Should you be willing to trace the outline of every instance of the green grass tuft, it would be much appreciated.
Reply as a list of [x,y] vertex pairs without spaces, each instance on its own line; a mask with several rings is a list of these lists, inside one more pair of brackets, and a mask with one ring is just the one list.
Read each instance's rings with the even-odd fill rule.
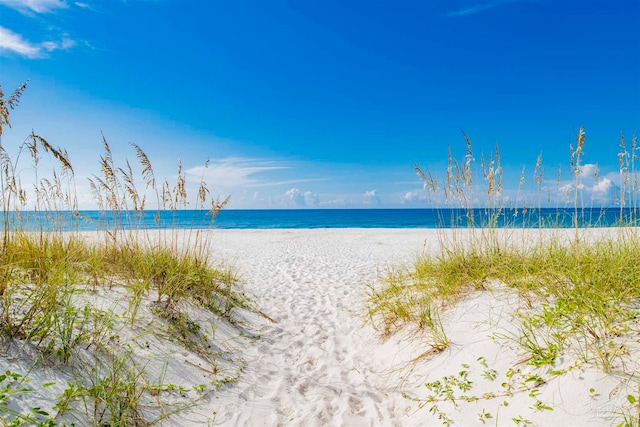
[[[191,398],[163,400],[159,394],[180,390],[180,397],[190,390],[150,379],[145,365],[133,357],[133,350],[165,338],[178,337],[173,343],[194,351],[211,366],[198,366],[212,376],[212,384],[193,384],[199,396],[216,390],[220,385],[237,377],[221,373],[218,368],[222,351],[211,344],[216,325],[210,325],[209,332],[199,331],[201,318],[191,319],[193,311],[203,310],[224,322],[236,324],[235,310],[250,308],[250,303],[240,289],[233,271],[215,266],[210,258],[208,236],[203,230],[147,230],[135,220],[144,215],[149,199],[157,203],[157,221],[164,210],[174,215],[190,203],[182,167],[179,162],[176,182],[157,181],[149,158],[137,145],[133,145],[138,165],[126,161],[122,167],[116,163],[106,138],[102,140],[104,152],[99,161],[100,172],[89,179],[94,199],[101,211],[102,224],[96,224],[102,231],[98,237],[79,232],[78,224],[84,220],[79,211],[73,164],[65,150],[54,146],[33,131],[14,153],[8,153],[0,143],[0,203],[3,226],[0,244],[0,341],[4,353],[31,363],[31,369],[52,367],[69,378],[67,386],[56,399],[57,403],[47,410],[21,407],[21,396],[33,392],[31,388],[17,386],[29,382],[22,375],[8,371],[0,379],[0,425],[53,425],[59,422],[102,425],[146,425],[159,421],[191,405]],[[202,180],[194,198],[195,209],[208,211],[212,221],[228,200],[211,199],[206,184]],[[0,137],[10,124],[9,115],[19,102],[26,83],[6,99],[0,86]],[[121,297],[107,310],[95,302],[108,292]],[[155,319],[157,327],[126,340],[120,334],[126,327],[134,331],[148,329]],[[139,314],[143,304],[154,320]],[[21,184],[30,171],[33,185]],[[124,312],[117,307],[121,302],[126,306]],[[154,310],[148,310],[152,298]]]
[[[635,207],[630,216],[621,208],[619,227],[607,229],[580,228],[585,205],[580,192],[581,157],[585,139],[582,127],[577,136],[576,148],[571,147],[570,169],[574,178],[573,211],[573,229],[543,228],[553,224],[535,224],[524,218],[522,224],[536,225],[537,229],[514,228],[508,221],[501,223],[496,220],[504,211],[531,212],[531,206],[502,206],[500,195],[502,179],[498,150],[487,162],[482,161],[482,170],[487,192],[487,220],[479,222],[472,200],[478,185],[474,179],[472,146],[465,134],[467,146],[465,160],[459,163],[450,157],[444,180],[439,180],[435,174],[417,169],[427,188],[435,195],[442,193],[448,205],[463,206],[468,229],[444,229],[449,224],[460,223],[455,218],[450,221],[442,212],[443,228],[439,233],[439,251],[420,257],[413,265],[393,271],[381,279],[384,285],[370,288],[368,307],[371,322],[384,338],[403,330],[430,337],[432,350],[424,353],[429,355],[446,347],[450,343],[440,319],[441,313],[475,292],[490,291],[500,282],[518,296],[527,310],[517,310],[520,320],[518,331],[507,337],[525,352],[527,363],[536,367],[553,366],[561,354],[579,354],[579,363],[593,365],[605,372],[618,374],[637,385],[639,379],[636,373],[626,368],[625,359],[629,357],[629,346],[634,346],[640,336],[640,236],[636,227]],[[635,174],[636,140],[634,135],[629,153],[622,138],[620,160],[622,188],[619,198],[627,197],[627,207],[636,202],[637,178]],[[542,192],[544,179],[539,157],[535,170],[535,183]],[[626,425],[638,425],[634,410],[624,412]]]

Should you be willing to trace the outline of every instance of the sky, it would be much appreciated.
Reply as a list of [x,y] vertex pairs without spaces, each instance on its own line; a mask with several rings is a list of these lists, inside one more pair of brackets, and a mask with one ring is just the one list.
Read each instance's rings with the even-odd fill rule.
[[[499,145],[503,183],[501,197],[509,203],[535,193],[535,166],[539,154],[544,168],[543,193],[559,192],[576,185],[598,204],[615,205],[613,194],[621,185],[618,153],[621,131],[629,146],[632,135],[640,126],[640,1],[636,0],[171,0],[0,0],[0,85],[7,96],[24,81],[30,81],[18,108],[10,113],[12,127],[2,134],[2,146],[12,152],[33,131],[70,152],[82,208],[95,208],[86,178],[99,173],[103,134],[118,161],[135,158],[130,141],[145,150],[157,174],[175,180],[178,158],[191,189],[204,179],[214,196],[231,196],[229,208],[373,208],[430,207],[443,202],[429,193],[413,169],[416,164],[444,179],[449,147],[455,160],[465,163],[465,132],[472,143],[475,167]],[[586,137],[578,185],[572,179],[569,152],[581,125]],[[475,197],[482,203],[483,176],[478,173]]]

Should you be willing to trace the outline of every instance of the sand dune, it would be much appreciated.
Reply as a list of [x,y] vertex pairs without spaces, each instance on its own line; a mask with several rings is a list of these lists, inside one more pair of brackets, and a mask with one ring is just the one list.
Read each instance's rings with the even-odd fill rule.
[[[576,355],[564,355],[553,369],[564,369],[567,374],[556,376],[548,367],[537,371],[525,363],[523,352],[510,338],[518,324],[517,311],[523,303],[502,284],[494,283],[488,291],[478,292],[443,314],[442,318],[451,346],[414,364],[410,362],[430,348],[419,337],[400,334],[383,343],[366,319],[364,307],[368,286],[379,286],[379,276],[390,267],[409,264],[424,251],[437,250],[439,239],[437,231],[409,229],[322,229],[314,230],[211,230],[211,248],[214,258],[236,267],[245,291],[265,316],[245,312],[246,325],[215,325],[214,347],[230,355],[220,369],[239,378],[208,394],[182,393],[195,402],[195,406],[167,417],[161,425],[286,426],[429,426],[451,421],[458,425],[518,425],[609,426],[621,420],[617,412],[631,391],[624,376],[603,373],[589,366],[575,365]],[[162,376],[169,382],[187,387],[212,380],[215,376],[202,361],[201,356],[163,342],[160,335],[150,340],[148,330],[153,328],[152,300],[143,300],[137,332],[146,342],[134,337],[134,356],[149,361],[142,364],[156,377]],[[64,373],[31,368],[18,359],[1,359],[0,369],[31,370],[31,385],[53,381],[64,384]],[[105,289],[92,296],[92,302],[123,311],[127,308],[117,304],[127,297]],[[25,407],[53,405],[46,393],[26,396]],[[452,385],[451,399],[424,386],[435,381]],[[624,361],[627,372],[638,369],[638,347]],[[205,324],[211,316],[203,312],[193,314]],[[51,395],[62,392],[58,385],[51,387]],[[470,386],[464,390],[457,386],[463,381]],[[439,395],[433,403],[427,400],[435,394]]]
[[[514,387],[526,388],[531,385],[529,367],[522,363],[522,351],[507,340],[497,340],[491,336],[506,336],[518,321],[512,314],[519,304],[518,299],[497,283],[494,292],[478,293],[444,315],[445,328],[452,344],[446,351],[414,366],[408,363],[427,348],[415,337],[396,336],[386,343],[381,342],[369,325],[364,325],[362,305],[368,284],[376,285],[380,273],[390,266],[410,263],[424,250],[433,250],[438,244],[437,232],[429,230],[350,230],[267,230],[215,231],[214,251],[233,262],[239,268],[248,292],[254,294],[261,310],[273,318],[274,324],[265,323],[259,327],[262,338],[246,350],[247,370],[237,384],[222,391],[215,398],[216,422],[225,425],[441,425],[443,420],[429,410],[430,404],[418,410],[418,404],[402,396],[402,392],[422,398],[427,396],[425,383],[459,372],[462,364],[470,365],[469,376],[473,378],[473,392],[480,396],[487,392],[499,393],[505,374],[514,372]],[[492,416],[485,423],[492,425],[515,425],[514,420],[528,420],[537,425],[610,425],[615,416],[610,412],[626,398],[625,379],[591,370],[578,369],[558,379],[542,376],[550,381],[537,387],[541,393],[533,399],[529,390],[516,392],[513,396],[456,405],[445,402],[439,405],[457,425],[481,425],[478,414],[484,411]],[[497,380],[490,381],[481,376],[485,369],[495,369]],[[538,400],[554,410],[536,410]],[[477,361],[480,357],[489,367],[484,369]]]

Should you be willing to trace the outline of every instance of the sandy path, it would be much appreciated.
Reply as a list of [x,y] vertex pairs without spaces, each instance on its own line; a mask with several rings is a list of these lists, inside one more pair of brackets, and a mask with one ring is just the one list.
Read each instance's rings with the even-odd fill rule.
[[[443,314],[442,319],[450,344],[448,348],[419,364],[399,390],[399,382],[411,359],[430,347],[413,338],[404,340],[398,335],[383,345],[369,326],[364,325],[363,306],[368,284],[378,283],[379,274],[389,266],[408,265],[424,250],[433,251],[438,245],[438,231],[417,229],[323,229],[319,230],[215,230],[211,250],[237,269],[248,293],[254,296],[260,310],[274,319],[273,323],[262,319],[252,323],[260,338],[239,351],[247,366],[238,381],[225,387],[192,410],[179,414],[182,425],[269,426],[403,426],[442,425],[437,412],[431,413],[428,406],[418,411],[416,403],[402,397],[401,390],[424,399],[429,393],[424,383],[439,380],[446,375],[457,376],[462,368],[467,370],[474,387],[465,394],[481,397],[463,404],[438,403],[439,408],[458,425],[483,425],[478,414],[488,414],[487,425],[521,425],[606,426],[619,422],[619,405],[626,400],[625,378],[615,375],[608,375],[588,367],[571,370],[572,357],[560,357],[558,369],[569,369],[564,377],[556,377],[545,368],[537,373],[546,379],[533,394],[525,389],[532,374],[521,348],[507,338],[519,322],[515,313],[520,303],[514,293],[498,285],[491,291],[474,294]],[[502,388],[505,381],[513,385],[515,392],[506,396]],[[525,242],[542,235],[526,233],[521,237]],[[482,399],[486,392],[499,394],[500,398]],[[638,357],[634,354],[626,362],[638,363]],[[552,409],[535,408],[536,404],[549,405]],[[494,370],[490,377],[486,373],[488,369]],[[482,367],[478,360],[487,361]]]
[[363,328],[363,319],[360,315],[367,283],[376,282],[378,268],[401,261],[410,261],[420,252],[426,234],[415,230],[370,231],[366,230],[349,230],[350,239],[344,239],[344,230],[243,230],[244,231],[215,231],[214,250],[238,267],[248,292],[254,294],[261,309],[275,320],[276,324],[263,324],[258,332],[263,336],[244,356],[249,364],[238,384],[219,393],[216,423],[234,425],[400,425],[404,414],[412,406],[394,391],[397,379],[385,372],[390,365],[385,363],[394,355],[379,344],[369,328]]

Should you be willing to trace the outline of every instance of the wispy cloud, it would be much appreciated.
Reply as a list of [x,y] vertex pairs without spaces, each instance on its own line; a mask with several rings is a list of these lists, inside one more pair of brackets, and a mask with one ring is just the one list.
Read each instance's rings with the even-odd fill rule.
[[0,26],[0,53],[5,52],[15,53],[30,58],[40,58],[46,56],[46,52],[51,52],[57,50],[67,50],[76,45],[75,41],[65,36],[58,41],[47,41],[40,43],[32,43],[25,39],[19,34],[15,33],[4,27]]
[[0,0],[0,4],[17,10],[22,13],[49,13],[56,9],[63,9],[69,7],[65,0]]
[[67,50],[77,45],[76,41],[66,37],[64,37],[59,41],[49,41],[41,43],[42,48],[48,51],[61,50]]
[[1,26],[0,27],[0,51],[7,51],[31,58],[35,58],[41,56],[41,47],[26,40],[22,36],[11,31]]
[[247,158],[225,158],[217,161],[208,165],[208,167],[202,166],[194,167],[186,170],[187,177],[193,180],[199,180],[202,178],[207,184],[227,188],[253,186],[262,182],[255,176],[267,172],[288,169],[289,166],[284,165],[273,162]]
[[283,185],[291,185],[304,182],[317,181],[317,179],[275,179],[269,174],[276,172],[296,168],[295,164],[270,160],[236,157],[230,157],[210,163],[207,167],[203,166],[199,166],[191,168],[186,171],[187,178],[191,181],[200,181],[202,178],[208,185],[225,189],[240,188],[245,188],[249,187],[254,188]]
[[495,1],[490,1],[478,3],[474,5],[459,9],[450,11],[442,15],[445,17],[461,17],[473,15],[487,10],[495,8],[502,5],[511,3],[522,2],[526,0],[493,0]]
[[[79,43],[68,35],[66,31],[60,29],[45,20],[47,32],[51,33],[57,31],[58,34],[47,37],[48,40],[37,42],[28,41],[25,36],[14,32],[5,27],[0,26],[0,53],[4,53],[8,52],[21,55],[28,58],[38,58],[47,57],[46,53],[55,51],[71,49]],[[52,13],[59,9],[65,9],[70,7],[66,0],[0,0],[0,6],[6,6],[32,18],[39,14]],[[71,5],[83,9],[89,9],[91,8],[87,3],[75,2]],[[85,41],[85,45],[90,46]]]

